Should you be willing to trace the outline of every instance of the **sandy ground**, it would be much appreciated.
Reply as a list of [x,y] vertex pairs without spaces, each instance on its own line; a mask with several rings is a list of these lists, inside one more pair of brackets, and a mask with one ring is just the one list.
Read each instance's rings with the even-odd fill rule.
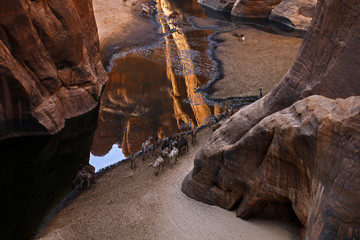
[[159,176],[155,176],[153,169],[147,165],[155,159],[150,157],[144,161],[140,158],[136,159],[137,167],[131,171],[129,162],[124,162],[99,178],[97,183],[92,186],[90,190],[86,190],[70,204],[56,215],[42,235],[40,239],[64,239],[68,240],[75,239],[79,240],[86,239],[164,239],[168,240],[197,239],[269,239],[273,240],[296,239],[297,231],[295,227],[285,223],[270,221],[245,221],[235,217],[235,213],[215,206],[210,206],[193,200],[185,196],[180,190],[181,183],[185,176],[192,168],[195,154],[209,137],[212,131],[204,128],[198,135],[198,141],[194,147],[190,145],[190,151],[181,157],[176,165],[171,170],[167,164],[164,170]]
[[146,18],[141,15],[141,4],[146,3],[154,5],[154,2],[150,0],[136,0],[136,4],[132,5],[133,0],[93,0],[94,12],[98,29],[102,61],[106,64],[109,58],[115,51],[136,45],[140,45],[147,44],[154,41],[160,37],[157,31],[158,30],[158,26],[153,19],[153,17]]
[[[244,97],[251,96],[258,96],[260,87],[264,95],[270,92],[286,73],[293,63],[295,59],[302,41],[302,39],[296,38],[291,38],[279,35],[272,34],[252,28],[243,28],[217,35],[215,39],[221,40],[221,44],[216,48],[215,54],[218,60],[220,60],[223,70],[224,78],[215,83],[213,87],[214,92],[212,98]],[[235,33],[245,34],[245,41],[241,41],[233,35]]]
[[[156,177],[152,168],[147,166],[154,160],[153,156],[143,161],[137,157],[137,168],[131,171],[129,162],[125,161],[99,178],[97,183],[73,200],[53,218],[43,232],[39,235],[39,239],[64,239],[68,240],[97,239],[164,239],[168,240],[197,239],[235,239],[246,240],[257,239],[270,240],[297,239],[297,229],[292,225],[280,222],[255,220],[251,221],[244,221],[236,217],[234,212],[228,211],[215,206],[210,206],[193,200],[185,196],[180,190],[181,182],[193,167],[193,160],[196,153],[210,137],[212,131],[205,129],[198,134],[198,142],[194,147],[190,145],[190,151],[180,158],[172,170],[168,166]],[[257,94],[259,84],[263,87],[265,93],[270,90],[270,86],[258,83],[246,89],[239,89],[238,85],[246,84],[256,78],[268,81],[270,74],[277,82],[291,65],[301,41],[300,39],[290,40],[283,39],[279,36],[269,34],[269,38],[275,41],[281,41],[285,44],[294,44],[294,48],[287,51],[288,58],[284,58],[284,66],[275,65],[269,60],[268,67],[258,66],[256,58],[250,56],[250,51],[263,51],[263,57],[269,58],[279,50],[273,50],[269,44],[255,39],[258,32],[250,29],[242,29],[247,36],[246,43],[241,43],[230,33],[225,33],[217,36],[225,41],[217,47],[216,55],[222,62],[226,78],[215,85],[214,97],[240,96],[244,94]],[[103,57],[105,60],[114,50],[128,47],[134,44],[141,44],[158,38],[153,20],[140,17],[140,4],[145,0],[139,1],[133,7],[130,0],[93,0]],[[240,56],[248,60],[240,64],[236,56]],[[250,78],[237,77],[250,74]],[[250,68],[251,73],[246,72],[245,68]]]

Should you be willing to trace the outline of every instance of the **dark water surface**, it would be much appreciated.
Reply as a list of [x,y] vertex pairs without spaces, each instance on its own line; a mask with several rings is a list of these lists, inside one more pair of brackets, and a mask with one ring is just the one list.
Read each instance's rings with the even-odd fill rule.
[[[23,137],[0,141],[0,147],[2,163],[1,186],[1,215],[5,223],[1,225],[0,239],[31,239],[37,231],[46,216],[72,191],[72,182],[81,165],[90,162],[98,170],[117,162],[140,150],[142,142],[149,136],[165,137],[177,131],[180,120],[198,127],[203,124],[207,116],[222,114],[221,104],[210,103],[198,89],[203,87],[221,76],[220,64],[213,57],[213,42],[208,38],[217,31],[227,31],[236,27],[234,23],[210,20],[208,29],[198,27],[190,20],[194,18],[206,20],[206,14],[196,1],[168,0],[160,0],[158,5],[160,24],[159,31],[165,36],[162,40],[152,45],[117,53],[116,52],[107,67],[109,80],[104,90],[99,108],[80,117],[67,121],[65,129],[55,136]],[[181,15],[174,25],[165,16],[176,10]]]

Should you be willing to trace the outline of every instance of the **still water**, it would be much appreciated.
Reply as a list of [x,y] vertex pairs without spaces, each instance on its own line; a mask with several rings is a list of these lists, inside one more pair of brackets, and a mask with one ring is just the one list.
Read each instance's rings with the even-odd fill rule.
[[[198,127],[203,124],[207,116],[220,114],[223,110],[221,102],[210,102],[200,90],[221,76],[220,66],[213,55],[214,43],[210,37],[217,32],[230,30],[243,23],[267,31],[275,32],[269,23],[245,22],[236,23],[227,21],[229,17],[222,14],[217,16],[225,21],[207,19],[204,9],[199,6],[195,0],[184,1],[180,0],[158,0],[158,12],[159,30],[163,37],[160,41],[152,45],[115,53],[107,67],[109,81],[104,90],[99,108],[80,117],[67,121],[65,129],[55,136],[25,137],[0,141],[0,150],[2,155],[1,195],[2,217],[6,223],[0,225],[0,239],[31,239],[36,233],[43,221],[66,196],[73,195],[72,182],[81,166],[89,162],[99,170],[124,159],[130,155],[139,151],[142,143],[149,136],[166,137],[176,132],[180,120]],[[175,10],[180,14],[176,22],[171,22],[165,17]],[[201,19],[211,27],[200,27],[194,23],[194,19]],[[215,14],[209,10],[206,10],[206,14]]]
[[[191,122],[193,126],[199,126],[204,124],[206,117],[220,114],[222,111],[220,106],[216,104],[209,104],[197,89],[205,85],[219,74],[216,61],[211,56],[211,42],[208,37],[215,32],[212,30],[197,29],[187,20],[190,16],[204,18],[206,17],[200,6],[195,1],[179,2],[160,1],[158,7],[160,27],[159,31],[164,35],[163,39],[154,45],[115,54],[110,62],[108,75],[109,81],[106,86],[101,101],[99,123],[95,135],[91,152],[90,163],[94,165],[98,171],[103,165],[103,161],[112,161],[116,162],[125,158],[141,149],[141,145],[148,136],[166,137],[176,132],[180,121],[187,123]],[[181,14],[174,24],[163,15],[169,15],[173,10]],[[224,27],[230,27],[231,23],[224,23]]]

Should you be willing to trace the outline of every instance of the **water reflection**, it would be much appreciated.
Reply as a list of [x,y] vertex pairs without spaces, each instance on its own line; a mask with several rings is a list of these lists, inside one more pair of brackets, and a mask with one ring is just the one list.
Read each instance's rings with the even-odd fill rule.
[[[214,32],[210,30],[195,30],[186,19],[191,14],[201,17],[205,16],[196,1],[185,1],[168,1],[160,0],[158,4],[159,20],[162,32],[167,35],[162,42],[152,48],[142,49],[128,53],[120,57],[115,61],[112,69],[108,74],[109,80],[101,100],[99,126],[96,132],[92,150],[93,156],[105,156],[115,143],[120,146],[125,157],[140,150],[142,142],[149,136],[157,137],[168,136],[178,131],[177,127],[182,121],[196,125],[202,125],[207,116],[220,113],[220,107],[207,105],[202,94],[195,92],[196,88],[205,84],[216,75],[215,63],[209,56],[210,45],[208,39],[209,35]],[[180,13],[179,20],[175,23],[166,17],[175,10]]]

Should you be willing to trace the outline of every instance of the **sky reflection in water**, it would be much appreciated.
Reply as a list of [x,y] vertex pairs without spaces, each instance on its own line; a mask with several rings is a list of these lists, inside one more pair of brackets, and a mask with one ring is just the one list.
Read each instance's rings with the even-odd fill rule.
[[125,157],[121,148],[119,148],[117,144],[113,144],[112,148],[111,149],[106,155],[102,156],[96,156],[92,154],[90,154],[90,159],[89,163],[95,167],[96,171],[97,172],[102,169],[114,164],[124,159],[125,159]]

